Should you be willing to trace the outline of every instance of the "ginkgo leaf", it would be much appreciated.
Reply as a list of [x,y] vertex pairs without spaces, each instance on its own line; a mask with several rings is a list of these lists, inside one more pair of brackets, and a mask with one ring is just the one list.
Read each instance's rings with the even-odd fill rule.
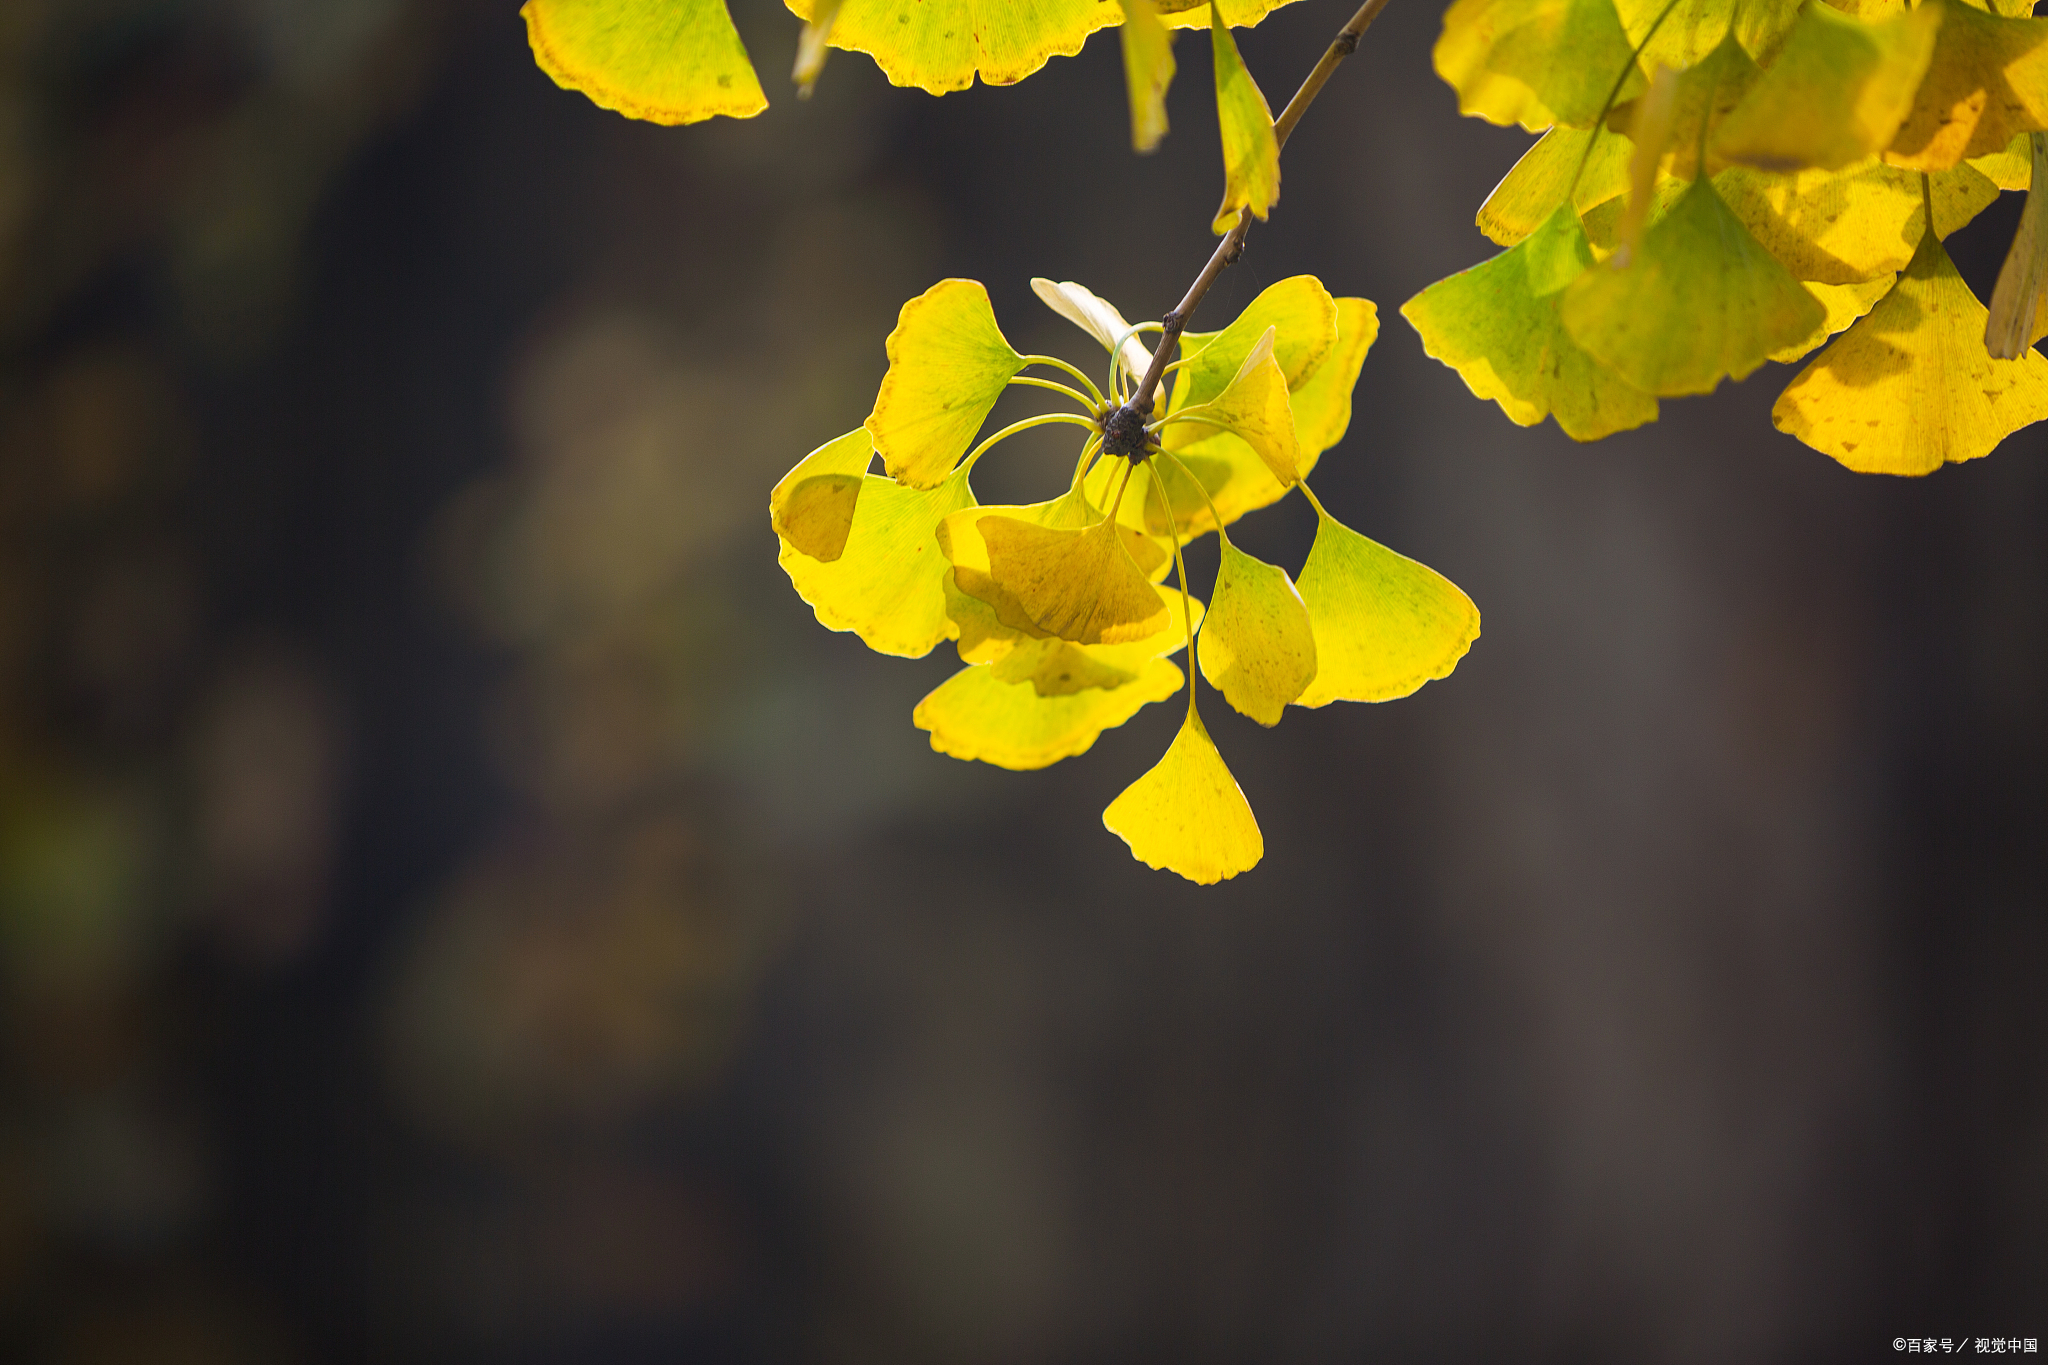
[[1280,187],[1279,149],[1269,105],[1243,64],[1228,25],[1213,11],[1211,26],[1216,97],[1226,181],[1223,201],[1211,226],[1218,235],[1230,231],[1244,209],[1263,221],[1278,198]]
[[1796,19],[1801,0],[1615,0],[1620,21],[1630,42],[1640,46],[1640,65],[1648,71],[1661,64],[1678,70],[1696,64],[1730,36],[1754,59],[1761,60],[1774,53]]
[[1153,0],[1121,0],[1124,16],[1120,34],[1132,124],[1133,149],[1141,153],[1153,151],[1168,131],[1165,97],[1176,70],[1172,49],[1172,36],[1160,18]]
[[1039,276],[1030,281],[1035,294],[1051,309],[1087,332],[1108,350],[1112,350],[1122,337],[1125,363],[1132,373],[1142,375],[1150,365],[1151,353],[1136,337],[1130,336],[1131,326],[1114,306],[1077,282],[1055,282]]
[[1199,637],[1198,653],[1202,674],[1235,709],[1268,727],[1278,724],[1287,705],[1300,696],[1317,671],[1314,629],[1303,601],[1284,570],[1248,555],[1224,539],[1209,614]]
[[[1157,7],[1168,28],[1205,28],[1210,26],[1211,0],[1157,0]],[[1234,29],[1255,26],[1269,13],[1295,0],[1215,0],[1225,23]]]
[[1317,669],[1296,704],[1317,708],[1335,701],[1385,701],[1409,695],[1427,682],[1448,675],[1480,634],[1480,615],[1467,595],[1436,571],[1381,546],[1338,522],[1317,504],[1319,520],[1315,541],[1296,585],[1312,621]]
[[2048,20],[2004,17],[1949,0],[1927,0],[1922,9],[1940,14],[1940,27],[1925,76],[1918,85],[1912,109],[1884,152],[1887,161],[1913,169],[1932,171],[1950,168],[1965,158],[1995,154],[2005,148],[2017,134],[2048,129]]
[[[1164,624],[1167,602],[1137,565],[1117,524],[1107,518],[1084,530],[1050,528],[1012,517],[988,514],[975,520],[987,550],[990,581],[999,594],[991,602],[1005,623],[1019,629],[1030,627],[1081,644],[1128,641],[1152,634]],[[956,572],[961,588],[974,592],[973,587]]]
[[[994,515],[1046,528],[1081,530],[1104,520],[1085,488],[1045,502],[1022,506],[982,506],[946,517],[937,528],[936,539],[961,593],[988,606],[1004,624],[1000,629],[1004,637],[1026,636],[1043,637],[1053,633],[1036,625],[1028,609],[992,576],[989,552],[980,523]],[[1170,549],[1164,549],[1137,524],[1119,520],[1117,532],[1140,571],[1150,580],[1163,578],[1172,561]],[[955,616],[961,631],[962,659],[981,663],[999,655],[971,653],[985,629]],[[1144,471],[1131,469],[1133,481]],[[1126,501],[1136,494],[1126,489]],[[1103,461],[1113,466],[1123,461]]]
[[1662,396],[1711,392],[1723,377],[1744,378],[1776,351],[1808,336],[1824,320],[1825,310],[1753,237],[1722,201],[1708,180],[1695,181],[1647,232],[1625,267],[1620,258],[1581,274],[1562,295],[1558,312],[1574,340],[1641,390]]
[[1299,444],[1285,376],[1273,355],[1274,330],[1270,328],[1249,353],[1230,384],[1194,416],[1183,419],[1193,424],[1220,426],[1249,445],[1284,488],[1298,479]]
[[1890,293],[1797,376],[1773,406],[1773,421],[1777,427],[1858,472],[1924,476],[1945,464],[1984,456],[2014,431],[2048,417],[2048,360],[2030,350],[2014,361],[1988,356],[1982,340],[1987,315],[1931,233]]
[[1042,697],[1033,688],[999,680],[990,666],[968,666],[927,695],[913,711],[913,725],[930,733],[932,749],[959,759],[981,761],[1012,770],[1035,770],[1087,751],[1104,730],[1122,725],[1146,705],[1172,697],[1185,681],[1180,667],[1164,659],[1154,659],[1128,683],[1113,690],[1093,689]]
[[887,654],[920,658],[955,630],[946,613],[943,580],[947,566],[936,541],[936,528],[947,515],[974,505],[966,468],[955,469],[935,490],[917,490],[876,475],[866,475],[841,555],[825,563],[785,542],[778,559],[799,595],[813,607],[818,620],[830,630],[855,632],[872,649]]
[[[1528,427],[1551,415],[1574,440],[1590,441],[1657,420],[1658,402],[1581,348],[1567,332],[1557,312],[1558,291],[1535,294],[1528,265],[1532,237],[1487,261],[1431,286],[1402,305],[1401,312],[1419,333],[1426,353],[1457,371],[1477,397],[1496,401],[1511,420]],[[1557,209],[1543,230],[1561,237],[1582,271],[1592,260],[1580,222],[1568,206]],[[1546,283],[1554,284],[1561,252],[1550,248]]]
[[[1923,193],[1919,174],[1873,160],[1841,171],[1807,170],[1780,174],[1735,166],[1714,176],[1714,188],[1759,242],[1800,280],[1847,285],[1901,270],[1911,258],[1926,225]],[[1997,199],[1998,187],[1973,167],[1960,166],[1929,179],[1938,235],[1946,237]]]
[[[1629,191],[1615,231],[1615,251],[1632,252],[1648,220],[1663,177],[1658,173],[1674,131],[1679,75],[1669,67],[1658,67],[1647,91],[1634,105],[1627,127],[1634,149],[1629,162]],[[1531,273],[1539,293],[1549,292]]]
[[1888,273],[1870,280],[1841,285],[1809,283],[1805,286],[1825,310],[1824,320],[1810,335],[1799,342],[1772,352],[1768,359],[1781,364],[1796,363],[1869,312],[1874,305],[1890,291],[1896,276]]
[[1445,14],[1442,33],[1432,52],[1436,72],[1458,93],[1460,112],[1502,125],[1517,124],[1536,132],[1556,123],[1585,128],[1602,114],[1618,73],[1630,72],[1620,97],[1627,99],[1642,88],[1630,44],[1611,0],[1457,0]]
[[760,85],[723,0],[528,0],[521,10],[536,63],[560,86],[582,92],[596,104],[631,117],[662,124],[689,124],[716,116],[750,118],[768,107]]
[[1253,868],[1264,855],[1263,838],[1248,803],[1191,705],[1180,732],[1158,764],[1124,790],[1103,812],[1104,826],[1126,842],[1135,858],[1156,869],[1170,870],[1198,884],[1213,884]]
[[913,487],[931,488],[944,479],[966,451],[1010,379],[1024,368],[1024,360],[1007,341],[997,325],[984,286],[973,280],[948,278],[906,303],[886,343],[889,366],[866,426],[890,476]]
[[[829,35],[830,47],[870,54],[893,85],[918,87],[934,95],[968,88],[978,76],[990,85],[1012,84],[1039,70],[1051,56],[1078,54],[1092,32],[1122,21],[1122,9],[1106,0],[844,0]],[[823,0],[786,0],[789,9],[807,22],[814,22]]]
[[[1181,340],[1181,358],[1187,361],[1175,383],[1169,413],[1214,399],[1235,378],[1249,352],[1270,328],[1275,334],[1273,353],[1291,389],[1298,387],[1327,356],[1339,337],[1337,303],[1318,279],[1310,275],[1296,275],[1267,286],[1225,329],[1216,333],[1185,333]],[[1177,432],[1170,427],[1161,439],[1170,450],[1206,439],[1206,434],[1188,427]]]
[[862,427],[819,448],[794,467],[770,492],[771,526],[782,540],[797,551],[821,562],[832,562],[841,556],[852,528],[862,484],[873,455],[872,439]]
[[2030,190],[2017,228],[1993,292],[1984,337],[1987,351],[1994,359],[2015,359],[2040,336],[2048,333],[2048,133],[2037,132],[2030,135],[2031,159],[2041,174],[2033,178],[2044,187],[2038,194]]
[[2024,191],[2031,187],[2031,150],[2030,135],[2019,135],[2001,151],[1978,157],[1969,158],[1967,164],[1989,179],[2001,190]]
[[999,681],[1031,684],[1042,695],[1060,695],[1090,687],[1113,688],[1131,680],[1151,659],[1175,653],[1186,644],[1188,619],[1198,628],[1205,614],[1202,600],[1191,596],[1185,599],[1185,610],[1172,610],[1158,631],[1136,640],[1117,644],[1079,645],[1050,636],[1041,637],[1006,626],[989,603],[960,590],[951,571],[945,576],[946,610],[958,630],[957,647],[963,663],[995,665]]
[[1513,246],[1534,231],[1571,195],[1574,206],[1582,212],[1627,190],[1632,143],[1603,124],[1591,129],[1554,128],[1544,134],[1503,178],[1480,207],[1475,221],[1485,235],[1501,246]]
[[[1757,66],[1731,32],[1712,51],[1684,70],[1675,72],[1667,125],[1670,135],[1656,150],[1657,168],[1665,174],[1691,179],[1698,175],[1698,149],[1736,106],[1761,74]],[[1616,132],[1627,132],[1641,152],[1645,140],[1635,129],[1639,107],[1648,97],[1617,107],[1607,122]],[[1709,173],[1720,168],[1722,161],[1711,149],[1708,156]]]
[[1297,474],[1304,477],[1312,471],[1321,453],[1335,446],[1347,432],[1352,414],[1352,396],[1365,359],[1380,330],[1376,304],[1362,298],[1346,297],[1335,300],[1338,312],[1338,337],[1335,345],[1301,383],[1290,392],[1289,402],[1294,416],[1298,449]]
[[1929,4],[1877,23],[1865,23],[1824,4],[1806,5],[1775,60],[1720,125],[1712,150],[1727,161],[1770,170],[1839,169],[1886,148],[1913,106],[1914,93],[1929,65],[1942,16],[1940,6]]

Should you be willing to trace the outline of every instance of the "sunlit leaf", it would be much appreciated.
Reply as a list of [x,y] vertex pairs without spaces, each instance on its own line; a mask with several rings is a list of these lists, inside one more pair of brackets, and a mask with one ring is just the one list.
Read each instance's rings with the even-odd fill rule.
[[2030,350],[2015,360],[1992,359],[1982,342],[1987,315],[1931,233],[1891,292],[1798,375],[1772,408],[1776,426],[1858,472],[1924,475],[1944,465],[1988,455],[2008,434],[2048,416],[2048,360]]
[[1141,153],[1153,151],[1169,130],[1165,99],[1176,69],[1172,51],[1172,35],[1161,20],[1153,0],[1120,0],[1125,15],[1120,35],[1131,115],[1133,148]]
[[1279,149],[1270,108],[1242,62],[1229,27],[1213,10],[1211,27],[1216,96],[1226,183],[1223,201],[1211,226],[1218,235],[1229,231],[1246,208],[1263,221],[1280,194]]
[[1147,661],[1170,654],[1185,646],[1187,617],[1199,628],[1204,616],[1204,602],[1190,595],[1183,610],[1176,593],[1166,620],[1155,633],[1132,641],[1113,644],[1079,645],[1052,636],[1017,630],[1004,624],[990,603],[959,590],[952,570],[945,577],[947,611],[958,630],[957,645],[962,662],[994,664],[999,681],[1032,684],[1042,696],[1060,695],[1088,687],[1113,688],[1133,678]]
[[1535,230],[1571,195],[1575,207],[1583,211],[1623,193],[1627,189],[1631,142],[1603,125],[1589,129],[1553,128],[1542,136],[1498,184],[1478,211],[1476,223],[1489,239],[1503,246],[1513,246]]
[[[1477,397],[1496,401],[1511,420],[1528,427],[1550,416],[1575,440],[1590,441],[1657,420],[1658,402],[1577,345],[1557,314],[1559,259],[1575,259],[1582,272],[1593,259],[1578,219],[1567,206],[1559,208],[1539,234],[1561,239],[1546,248],[1533,236],[1486,262],[1430,286],[1400,308],[1421,337],[1426,353],[1456,370]],[[1532,243],[1536,244],[1552,291],[1539,296],[1532,285],[1529,265]]]
[[[1800,280],[1848,285],[1899,271],[1911,260],[1925,226],[1921,175],[1873,160],[1840,171],[1808,170],[1781,174],[1734,166],[1714,177],[1714,188],[1759,242]],[[1938,233],[1945,237],[1997,199],[1997,186],[1971,166],[1960,166],[1930,178]]]
[[[1119,526],[1106,519],[1084,530],[1051,528],[1013,517],[987,515],[975,521],[988,553],[989,579],[1000,595],[991,602],[1005,623],[1019,629],[1030,627],[1081,644],[1128,641],[1150,635],[1165,625],[1166,602],[1134,560]],[[960,575],[955,574],[964,589],[974,591]]]
[[1940,14],[1940,27],[1925,76],[1919,84],[1911,111],[1884,152],[1891,163],[1927,171],[1947,169],[1965,158],[1991,155],[2002,151],[2017,134],[2048,129],[2048,20],[2003,17],[1951,0],[1927,0],[1922,9]]
[[1838,169],[1885,149],[1913,106],[1914,93],[1928,67],[1943,14],[1933,3],[1877,23],[1865,23],[1824,4],[1807,4],[1774,61],[1719,127],[1713,151],[1727,161],[1769,170]]
[[1889,292],[1896,277],[1888,273],[1867,281],[1840,285],[1808,283],[1806,287],[1825,310],[1825,318],[1818,328],[1801,341],[1771,353],[1769,360],[1784,364],[1796,363],[1869,312],[1874,305]]
[[1574,341],[1643,391],[1663,395],[1710,392],[1725,376],[1741,379],[1761,365],[1771,353],[1806,338],[1824,321],[1825,310],[1747,231],[1706,180],[1696,181],[1647,232],[1626,266],[1621,258],[1581,274],[1562,295],[1559,312]]
[[1088,750],[1103,731],[1121,725],[1148,704],[1173,697],[1185,680],[1179,667],[1164,659],[1153,659],[1128,683],[1113,690],[1092,689],[1041,697],[1032,687],[999,680],[990,666],[968,666],[927,695],[913,711],[913,725],[930,733],[932,749],[965,760],[977,760],[1013,770],[1038,769]]
[[[1113,305],[1076,282],[1057,282],[1035,276],[1031,282],[1035,294],[1054,311],[1084,329],[1109,351],[1130,332],[1130,325]],[[1142,375],[1149,366],[1151,354],[1137,337],[1130,337],[1122,343],[1125,363],[1134,374]]]
[[1968,159],[1968,165],[1991,180],[2000,190],[2021,191],[2029,189],[2031,184],[2031,144],[2029,135],[2018,135],[2002,151]]
[[[1038,70],[1051,56],[1078,54],[1090,33],[1123,20],[1121,8],[1105,0],[848,0],[844,0],[829,36],[830,47],[870,54],[893,85],[919,87],[933,94],[965,89],[978,77],[991,85],[1013,84]],[[815,22],[822,0],[785,0],[790,10],[808,22]]]
[[1335,446],[1347,432],[1352,414],[1352,396],[1365,359],[1380,330],[1376,304],[1361,298],[1346,297],[1335,300],[1338,312],[1338,337],[1334,346],[1300,384],[1292,389],[1289,400],[1295,422],[1298,450],[1297,471],[1303,477],[1312,471],[1321,453]]
[[831,630],[855,632],[871,649],[888,654],[919,658],[954,633],[954,628],[946,613],[943,580],[947,565],[936,542],[936,529],[945,516],[974,504],[965,467],[956,470],[932,490],[917,490],[876,475],[866,475],[841,555],[824,563],[785,542],[778,559],[799,595],[813,607],[818,620]]
[[[1209,26],[1211,13],[1210,0],[1156,0],[1159,12],[1169,28],[1205,28]],[[1253,27],[1269,13],[1295,0],[1214,0],[1226,24],[1233,28]]]
[[[998,632],[958,616],[962,658],[968,662],[984,662],[999,657],[999,652],[976,652],[983,632],[1007,640],[1025,636],[1043,638],[1053,633],[1036,625],[1028,609],[992,573],[989,551],[980,523],[993,515],[1054,529],[1081,530],[1104,519],[1084,489],[1041,503],[1022,506],[985,506],[949,516],[937,528],[936,539],[961,593],[986,605],[1003,624]],[[1138,569],[1151,581],[1162,578],[1171,565],[1171,552],[1145,533],[1141,523],[1118,519],[1118,532]],[[1120,509],[1137,493],[1126,489]],[[1132,469],[1133,483],[1144,471]],[[1114,468],[1124,461],[1103,461]]]
[[886,344],[889,366],[866,426],[890,476],[915,487],[931,488],[944,479],[966,452],[1007,383],[1025,366],[1022,357],[1011,347],[997,325],[984,286],[973,280],[947,279],[906,303]]
[[1278,723],[1287,705],[1300,696],[1316,672],[1315,634],[1306,607],[1284,570],[1248,555],[1226,540],[1222,544],[1211,608],[1199,638],[1198,655],[1203,675],[1236,710],[1269,727]]
[[1298,477],[1299,448],[1294,417],[1289,401],[1286,377],[1273,356],[1273,329],[1269,329],[1246,357],[1237,375],[1214,400],[1200,409],[1200,417],[1185,418],[1190,424],[1220,426],[1248,444],[1283,486],[1291,485]]
[[1160,762],[1121,793],[1103,813],[1104,826],[1128,844],[1134,857],[1156,869],[1169,869],[1198,884],[1213,884],[1253,868],[1264,855],[1263,838],[1248,804],[1192,706],[1177,736]]
[[1655,0],[1615,0],[1620,21],[1630,43],[1642,44],[1641,65],[1651,71],[1659,64],[1681,69],[1699,62],[1731,35],[1753,59],[1762,60],[1771,55],[1793,25],[1801,5],[1797,0]]
[[1468,596],[1436,571],[1396,553],[1355,532],[1318,507],[1319,521],[1315,542],[1296,584],[1312,622],[1317,669],[1296,704],[1316,708],[1334,701],[1384,701],[1408,695],[1428,681],[1449,675],[1480,633],[1480,615]]
[[[1176,380],[1169,409],[1176,410],[1212,400],[1235,378],[1245,358],[1269,328],[1275,332],[1273,353],[1291,389],[1299,386],[1328,354],[1339,336],[1337,303],[1314,275],[1297,275],[1279,281],[1263,290],[1226,328],[1216,333],[1185,333],[1181,342],[1181,357],[1188,361]],[[1163,443],[1172,450],[1207,438],[1191,426],[1166,432]]]
[[861,427],[814,451],[790,471],[770,492],[771,523],[778,537],[799,552],[819,561],[830,562],[840,558],[851,530],[861,488],[873,454],[871,436]]
[[521,10],[536,63],[561,87],[581,91],[595,103],[628,116],[663,124],[688,124],[716,116],[753,117],[768,105],[723,0],[528,0]]
[[1556,123],[1585,128],[1599,118],[1617,75],[1630,72],[1621,98],[1628,98],[1643,87],[1633,64],[1631,47],[1611,0],[1457,0],[1445,14],[1442,33],[1432,52],[1436,72],[1458,93],[1460,112],[1503,125],[1518,123],[1534,132]]
[[[1695,64],[1675,74],[1668,119],[1668,139],[1659,139],[1656,168],[1664,174],[1690,179],[1697,177],[1698,151],[1703,141],[1711,142],[1713,132],[1738,104],[1760,75],[1757,65],[1731,34]],[[1618,107],[1608,120],[1609,128],[1629,134],[1640,154],[1645,140],[1635,129],[1641,107],[1649,97]],[[1723,161],[1710,149],[1708,156],[1708,173],[1720,169]]]
[[2042,172],[2034,179],[2044,187],[2039,194],[2030,190],[2022,215],[1995,286],[1985,330],[1985,348],[1994,359],[2016,359],[2034,341],[2048,334],[2048,133],[2035,132],[2029,138],[2032,162]]

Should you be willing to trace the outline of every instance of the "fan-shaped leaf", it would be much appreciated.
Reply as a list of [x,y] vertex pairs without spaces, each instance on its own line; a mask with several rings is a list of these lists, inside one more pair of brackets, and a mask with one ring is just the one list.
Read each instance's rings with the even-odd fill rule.
[[1235,224],[1242,210],[1249,209],[1258,219],[1266,219],[1280,192],[1279,149],[1269,105],[1243,64],[1228,25],[1218,17],[1213,7],[1211,28],[1216,95],[1226,182],[1224,197],[1211,226],[1217,234],[1227,233]]
[[1250,556],[1225,539],[1223,543],[1210,612],[1199,637],[1198,655],[1203,675],[1236,710],[1269,727],[1278,724],[1287,705],[1300,696],[1316,673],[1315,635],[1306,606],[1284,570]]
[[521,11],[537,64],[560,86],[582,92],[596,104],[632,117],[663,124],[688,124],[715,116],[752,117],[768,105],[723,0],[527,0]]
[[862,427],[819,448],[794,467],[770,492],[771,524],[777,535],[790,547],[821,562],[832,562],[841,556],[852,527],[862,483],[873,456],[872,439]]
[[997,325],[984,286],[973,280],[947,279],[906,303],[886,344],[889,366],[866,426],[890,476],[917,488],[931,488],[944,479],[964,454],[1009,381],[1024,367],[1023,358],[1011,347]]
[[1161,761],[1121,793],[1103,813],[1104,826],[1127,842],[1134,857],[1154,868],[1171,870],[1198,884],[1213,884],[1255,867],[1264,852],[1263,838],[1248,804],[1192,706],[1181,729]]
[[1428,681],[1449,675],[1480,633],[1480,616],[1469,597],[1436,571],[1394,552],[1348,528],[1318,507],[1319,521],[1315,542],[1296,584],[1312,624],[1317,671],[1296,702],[1304,707],[1320,707],[1334,701],[1382,701],[1407,696]]
[[1442,33],[1432,52],[1436,71],[1459,95],[1460,112],[1503,125],[1518,123],[1533,132],[1557,123],[1584,128],[1598,119],[1618,73],[1630,72],[1622,97],[1627,98],[1643,88],[1612,0],[1457,0],[1445,14]]
[[1104,729],[1118,727],[1148,704],[1174,696],[1185,679],[1179,667],[1164,659],[1153,659],[1130,682],[1113,690],[1091,689],[1041,697],[1032,687],[1002,681],[989,666],[968,666],[927,695],[913,711],[913,725],[930,733],[932,749],[965,760],[977,760],[1013,770],[1038,769],[1088,750]]
[[854,631],[872,649],[887,654],[919,658],[955,632],[945,610],[943,579],[947,566],[936,542],[936,528],[947,515],[974,504],[965,468],[960,468],[931,490],[917,490],[873,474],[865,477],[841,555],[824,563],[785,541],[779,559],[799,595],[812,606],[820,623],[835,631]]

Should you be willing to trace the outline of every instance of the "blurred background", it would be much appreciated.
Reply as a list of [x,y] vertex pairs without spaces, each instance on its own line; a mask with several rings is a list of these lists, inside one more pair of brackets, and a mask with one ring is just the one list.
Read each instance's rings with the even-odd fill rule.
[[[770,0],[735,6],[775,107],[754,121],[662,130],[598,110],[533,67],[513,0],[10,0],[0,7],[0,1357],[35,1362],[1854,1361],[1891,1354],[1894,1336],[2048,1336],[2048,427],[1922,482],[1852,476],[1769,426],[1782,367],[1594,447],[1514,426],[1426,356],[1394,308],[1423,285],[1491,254],[1471,215],[1528,139],[1463,119],[1428,67],[1436,0],[1395,3],[1290,144],[1284,200],[1198,319],[1218,326],[1269,282],[1305,269],[1383,309],[1351,433],[1317,476],[1332,512],[1467,588],[1486,631],[1454,675],[1397,704],[1298,712],[1267,733],[1210,699],[1204,713],[1266,829],[1265,865],[1212,890],[1134,864],[1097,813],[1165,748],[1178,717],[1162,705],[1051,771],[1017,775],[932,754],[909,711],[956,663],[886,659],[818,626],[777,569],[765,495],[784,469],[867,414],[898,305],[947,274],[984,279],[1011,339],[1100,368],[1093,344],[1030,297],[1030,275],[1083,280],[1140,318],[1170,307],[1207,253],[1218,174],[1206,42],[1184,35],[1165,149],[1131,155],[1114,34],[1015,88],[928,98],[839,53],[809,104],[787,90],[797,24]],[[1240,39],[1277,106],[1352,6],[1304,0]],[[1038,431],[985,462],[984,500],[1047,496],[1066,477],[1072,442]],[[1243,524],[1246,548],[1298,568],[1313,522],[1294,499]],[[1951,243],[1985,296],[2020,205],[2014,194]]]

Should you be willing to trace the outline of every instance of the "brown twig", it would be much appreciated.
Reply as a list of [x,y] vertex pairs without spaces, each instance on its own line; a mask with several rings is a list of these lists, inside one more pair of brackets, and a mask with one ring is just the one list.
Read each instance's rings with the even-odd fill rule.
[[[1223,269],[1237,262],[1252,221],[1250,209],[1245,209],[1219,244],[1179,304],[1162,319],[1164,329],[1153,359],[1128,406],[1143,414],[1150,411],[1155,394],[1173,350],[1192,315]],[[1362,35],[1384,7],[1388,0],[1367,0],[1344,25],[1273,124],[1276,141],[1281,147],[1337,67],[1356,50]]]

